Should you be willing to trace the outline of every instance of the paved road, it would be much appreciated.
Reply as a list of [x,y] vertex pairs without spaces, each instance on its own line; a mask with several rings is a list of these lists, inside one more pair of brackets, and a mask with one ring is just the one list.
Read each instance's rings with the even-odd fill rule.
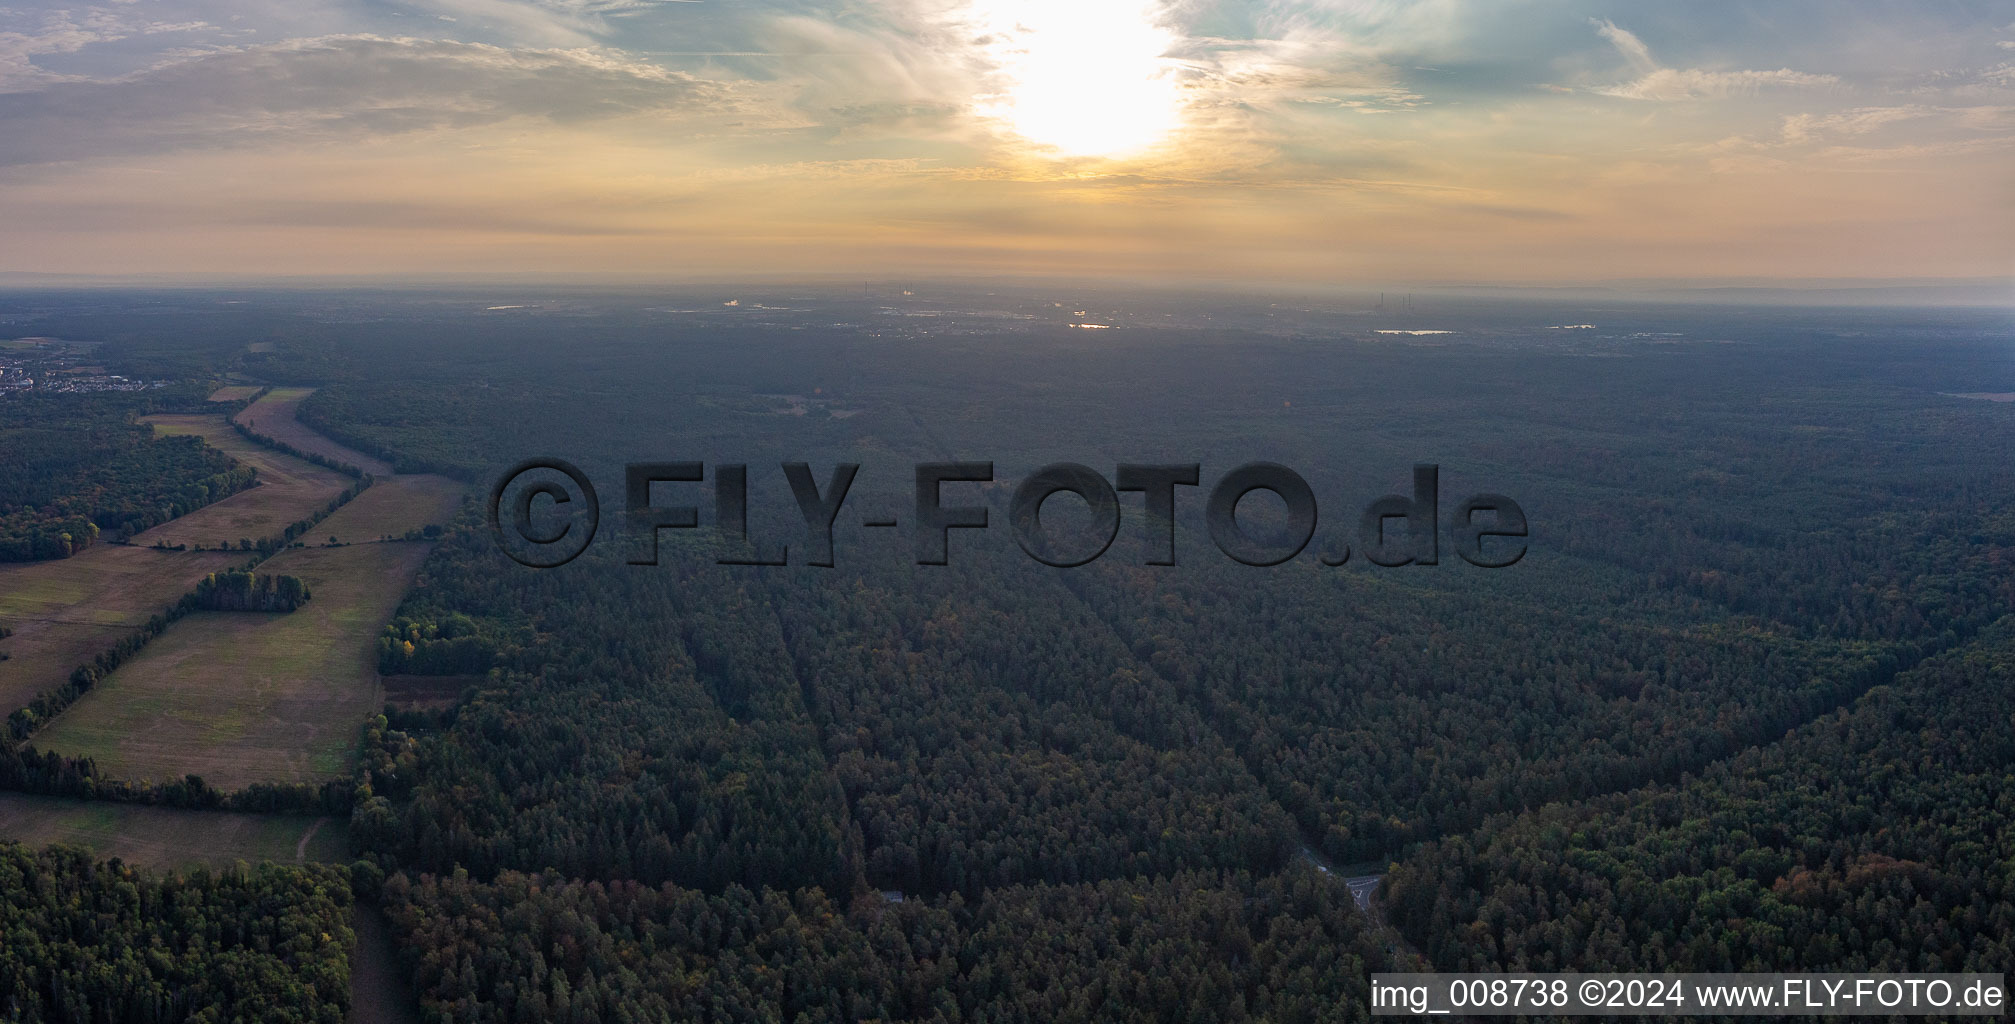
[[[1382,875],[1367,875],[1363,876],[1347,877],[1342,879],[1348,888],[1357,906],[1361,909],[1368,911],[1370,899],[1382,879]],[[1324,856],[1305,844],[1301,849],[1301,855],[1323,873],[1332,875],[1336,874],[1332,865]]]
[[1379,874],[1346,878],[1344,881],[1358,907],[1368,911],[1370,899],[1383,878]]

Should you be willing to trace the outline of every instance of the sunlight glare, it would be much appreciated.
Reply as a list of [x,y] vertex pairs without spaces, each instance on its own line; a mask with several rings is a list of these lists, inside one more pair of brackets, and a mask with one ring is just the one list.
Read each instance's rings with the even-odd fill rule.
[[971,11],[988,53],[1002,77],[1000,92],[981,98],[980,110],[1026,140],[1074,156],[1119,156],[1139,152],[1163,140],[1179,126],[1181,115],[1180,90],[1166,55],[1178,38],[1161,23],[1159,4],[1151,0],[973,0]]

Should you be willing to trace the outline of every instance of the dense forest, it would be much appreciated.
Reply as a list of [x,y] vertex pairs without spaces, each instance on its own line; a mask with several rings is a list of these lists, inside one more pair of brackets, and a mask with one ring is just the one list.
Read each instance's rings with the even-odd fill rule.
[[1070,1022],[1273,1021],[1294,1024],[1366,1019],[1363,1001],[1352,997],[1369,967],[1389,960],[1339,886],[1306,867],[1283,875],[1184,873],[1125,882],[1006,888],[977,905],[962,901],[890,903],[871,893],[844,907],[820,890],[754,892],[733,884],[717,894],[625,881],[605,884],[506,872],[487,885],[458,875],[388,881],[384,897],[396,926],[419,955],[417,978],[427,1003],[455,1022],[589,1021],[718,1022],[749,1020]]
[[2015,618],[2011,616],[1966,647],[1938,656],[1775,744],[1746,751],[1685,784],[1547,808],[1539,814],[1494,820],[1476,834],[1425,845],[1394,870],[1387,906],[1408,934],[1422,937],[1428,958],[1445,970],[1732,971],[2001,971],[2015,952],[2015,796],[2007,772],[2015,757]]
[[[537,317],[487,319],[480,330],[380,295],[331,300],[320,317],[249,308],[227,333],[266,343],[229,364],[264,381],[317,384],[303,416],[363,452],[482,483],[533,454],[577,461],[601,487],[605,531],[579,561],[543,572],[511,562],[475,512],[447,528],[375,649],[381,672],[467,680],[453,706],[388,710],[365,727],[355,777],[317,792],[262,794],[277,807],[351,809],[351,834],[431,1020],[1327,1021],[1364,1018],[1368,971],[1395,969],[1993,970],[2009,953],[2009,609],[2015,606],[2015,407],[1940,394],[2011,389],[2006,317],[1938,312],[1455,309],[1447,317],[1480,338],[1401,343],[1350,333],[1153,329],[912,334],[828,324],[679,326],[646,302],[567,317],[568,347]],[[1310,555],[1263,570],[1218,555],[1196,489],[1179,492],[1173,566],[1148,565],[1137,498],[1105,558],[1060,570],[1026,557],[1004,529],[1013,483],[1047,462],[1200,461],[1206,481],[1256,458],[1304,471],[1323,503]],[[1528,556],[1511,568],[1318,562],[1355,541],[1359,510],[1384,493],[1405,494],[1415,462],[1440,465],[1444,515],[1472,492],[1513,494],[1531,521]],[[709,480],[678,493],[708,514],[720,463],[749,464],[750,533],[793,549],[783,569],[717,564],[710,537],[664,535],[661,566],[636,566],[618,512],[626,461],[704,458]],[[912,509],[915,462],[993,459],[995,484],[947,486],[946,503],[986,506],[995,529],[952,532],[950,565],[917,566],[908,529],[871,531],[859,521]],[[780,460],[864,465],[835,534],[836,567],[814,568]],[[92,796],[91,765],[10,749],[0,763],[25,789]],[[224,799],[188,779],[129,797],[212,807]],[[1538,323],[1616,321],[1600,336],[1497,329],[1514,316]],[[1369,912],[1353,906],[1343,873],[1386,875]],[[798,414],[779,395],[833,403],[849,416]],[[125,321],[80,317],[48,327],[81,336]],[[135,361],[167,360],[167,346],[136,345]]]
[[[1568,370],[1588,357],[1554,352],[1458,353],[1472,385],[1433,377],[1456,357],[1353,348],[1350,377],[1275,365],[1307,352],[1253,342],[1231,369],[1211,346],[1182,349],[1222,373],[1208,402],[1246,408],[1243,389],[1265,386],[1325,413],[1321,425],[1260,415],[1232,420],[1327,487],[1370,496],[1426,449],[1442,460],[1452,488],[1483,473],[1519,497],[1545,530],[1546,552],[1509,573],[1293,565],[1263,572],[1194,556],[1178,573],[1143,566],[1124,540],[1106,559],[1080,570],[1050,571],[1014,550],[972,542],[944,569],[920,571],[905,564],[904,545],[858,535],[835,571],[760,573],[710,566],[700,557],[639,571],[601,547],[560,571],[515,571],[480,529],[453,532],[380,646],[384,667],[457,674],[497,670],[457,712],[403,740],[410,769],[358,814],[360,838],[391,861],[462,885],[520,885],[518,873],[556,869],[569,879],[691,888],[821,886],[830,900],[857,899],[862,887],[903,891],[902,914],[948,913],[960,930],[1013,893],[1099,892],[1140,879],[1244,870],[1286,878],[1302,842],[1343,861],[1399,862],[1390,907],[1404,937],[1439,967],[1486,955],[1453,892],[1489,892],[1479,878],[1517,876],[1515,861],[1492,862],[1423,896],[1419,868],[1440,852],[1599,794],[1695,793],[1700,775],[1926,677],[2015,602],[2006,566],[2010,423],[2000,410],[1902,396],[1866,382],[1895,374],[1895,353],[1830,341],[1825,362],[1792,339],[1767,350],[1701,348],[1606,365],[1601,395]],[[1009,465],[1034,466],[1012,424],[1038,420],[1034,399],[997,388],[990,406],[938,397],[972,393],[1037,361],[962,347],[954,355],[903,349],[908,371],[861,367],[876,351],[806,352],[751,390],[810,391],[813,380],[847,382],[935,427],[931,441],[902,455],[990,454]],[[640,447],[621,399],[585,404],[585,419],[528,431],[529,415],[483,410],[439,395],[422,370],[395,382],[329,389],[318,414],[438,466],[455,450],[473,469],[508,452]],[[761,449],[771,434],[817,451],[847,451],[845,424],[789,426],[723,413],[677,420],[678,454]],[[1082,382],[1068,409],[1107,401],[1097,445],[1108,451],[1184,416],[1178,407],[1128,418],[1136,400]],[[1027,383],[1054,404],[1068,383],[1115,377],[1128,353],[1042,352],[1076,364]],[[513,367],[493,350],[484,361],[489,409],[560,401],[509,386]],[[1853,944],[1796,962],[1758,945],[1740,965],[1776,962],[1847,968]],[[707,407],[706,356],[681,381],[655,384]],[[1198,516],[1179,516],[1178,550],[1209,551]],[[861,491],[863,507],[908,501],[897,480]],[[889,382],[947,373],[943,393]],[[474,989],[422,987],[466,1009]],[[1560,945],[1554,963],[1579,964],[1584,945]],[[997,951],[1029,949],[1021,933],[999,934]],[[999,489],[979,493],[1002,516]]]
[[150,427],[132,422],[133,416],[201,403],[201,391],[183,388],[147,393],[19,395],[0,403],[0,516],[0,563],[69,557],[105,536],[122,539],[254,485],[257,473],[193,437],[154,437]]
[[15,1021],[63,1021],[78,1024],[147,1024],[190,1021],[342,1024],[349,1006],[350,889],[347,873],[335,869],[273,865],[157,875],[60,846],[34,853],[16,844],[0,844],[0,1013]]

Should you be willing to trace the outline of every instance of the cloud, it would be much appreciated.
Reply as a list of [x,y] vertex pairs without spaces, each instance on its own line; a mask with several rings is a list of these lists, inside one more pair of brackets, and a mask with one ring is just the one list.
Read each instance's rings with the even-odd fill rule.
[[1904,122],[1922,122],[1913,132],[1920,136],[1933,133],[1954,137],[1974,138],[2015,133],[2015,105],[1935,106],[1912,104],[1903,106],[1858,108],[1827,114],[1799,114],[1784,118],[1783,139],[1787,145],[1869,135]]
[[541,0],[543,5],[572,14],[583,16],[622,16],[660,7],[670,4],[703,3],[707,0]]
[[1391,66],[1353,53],[1332,34],[1303,25],[1275,38],[1241,40],[1219,39],[1193,39],[1177,54],[1189,68],[1190,87],[1217,103],[1261,110],[1277,109],[1283,103],[1316,102],[1359,108],[1401,109],[1419,105],[1423,98],[1403,86]]
[[[1042,173],[1035,163],[1069,158],[1026,141],[1018,113],[1026,98],[1016,76],[1031,66],[1045,73],[1033,93],[1048,98],[1072,81],[1086,81],[1084,105],[1095,108],[1107,78],[1120,87],[1152,85],[1168,94],[1179,112],[1172,136],[1179,144],[1151,152],[1153,160],[1254,167],[1338,133],[1315,128],[1320,120],[1415,109],[1426,101],[1406,84],[1395,57],[1446,33],[1458,0],[1289,0],[1261,3],[1231,19],[1197,0],[1136,0],[1100,6],[1105,18],[1141,11],[1158,41],[1153,52],[1132,51],[1140,79],[1097,66],[1116,41],[1106,36],[1071,37],[1057,27],[1095,28],[1101,23],[1078,16],[1069,0],[980,0],[876,0],[874,4],[791,9],[762,17],[750,47],[805,58],[751,68],[779,84],[806,127],[830,128],[834,141],[893,140],[953,143],[979,159],[1014,165],[1019,173]],[[1112,125],[1117,133],[1135,125],[1129,121]]]
[[1807,88],[1839,84],[1838,76],[1827,74],[1811,74],[1784,68],[1775,70],[1711,71],[1696,69],[1659,69],[1632,82],[1598,89],[1601,94],[1630,99],[1661,101],[1722,98],[1727,96],[1751,94],[1765,88],[1786,87]]
[[610,19],[620,19],[658,8],[706,3],[710,0],[418,0],[425,4],[451,13],[438,16],[445,21],[467,21],[509,31],[513,40],[526,45],[573,47],[587,46],[620,34]]
[[1711,99],[1750,94],[1765,88],[1806,88],[1839,84],[1839,76],[1801,72],[1790,69],[1718,71],[1701,69],[1676,69],[1663,67],[1656,61],[1647,45],[1636,35],[1604,19],[1591,19],[1590,25],[1624,57],[1638,76],[1634,81],[1596,88],[1600,94],[1630,99],[1664,101]]
[[2004,153],[2011,148],[2011,140],[2006,137],[1983,136],[1975,138],[1953,139],[1939,142],[1909,143],[1886,146],[1859,146],[1837,145],[1818,150],[1815,156],[1828,164],[1886,162],[1944,160],[1981,153]]
[[39,56],[75,53],[92,44],[117,41],[135,36],[188,32],[212,27],[201,21],[160,22],[134,18],[112,10],[92,8],[80,19],[68,10],[54,10],[45,14],[39,31],[30,33],[14,31],[0,32],[0,90],[25,88],[37,83],[69,80],[69,76],[58,75],[36,67],[33,59]]
[[1614,46],[1640,75],[1648,75],[1658,70],[1659,66],[1653,58],[1648,47],[1639,37],[1605,19],[1591,19],[1591,23],[1600,35]]
[[603,27],[595,12],[578,5],[541,4],[514,0],[425,0],[429,5],[444,10],[448,20],[491,26],[509,32],[512,39],[529,45],[561,47],[582,47],[590,45]]
[[981,85],[985,69],[962,27],[935,12],[895,4],[882,23],[860,21],[844,24],[807,14],[778,14],[765,19],[755,39],[760,48],[779,53],[817,55],[770,71],[786,75],[797,90],[794,106],[821,121],[837,113],[839,125],[856,126],[872,118],[871,111],[886,111],[901,119],[920,109],[964,109]]
[[1785,142],[1792,144],[1814,141],[1824,136],[1863,136],[1896,123],[1925,117],[1938,112],[1933,108],[1920,105],[1889,107],[1866,107],[1826,114],[1799,114],[1787,116],[1783,121],[1782,134]]
[[1945,106],[1908,104],[1896,106],[1853,108],[1826,113],[1803,113],[1784,116],[1778,137],[1731,136],[1698,148],[1718,171],[1780,171],[1794,165],[1786,158],[1808,157],[1822,165],[1944,157],[2007,149],[2015,139],[2015,105]]
[[[1340,50],[1363,56],[1395,57],[1437,54],[1445,56],[1459,50],[1480,31],[1486,32],[1493,6],[1473,0],[1261,0],[1257,3],[1224,2],[1221,7],[1250,9],[1255,38],[1288,38],[1316,33],[1328,35]],[[1193,0],[1174,4],[1180,9],[1195,10],[1212,4]]]
[[480,44],[350,35],[211,52],[111,81],[63,81],[30,91],[0,93],[0,136],[11,140],[0,152],[0,164],[33,164],[113,154],[239,144],[272,139],[351,138],[491,124],[521,118],[568,124],[645,113],[683,111],[723,104],[727,89],[685,74],[592,51],[508,49]]

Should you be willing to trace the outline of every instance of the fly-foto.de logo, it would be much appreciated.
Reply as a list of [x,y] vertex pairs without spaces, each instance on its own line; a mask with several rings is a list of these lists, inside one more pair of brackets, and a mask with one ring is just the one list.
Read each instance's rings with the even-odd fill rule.
[[[657,566],[661,532],[701,529],[699,505],[658,503],[660,493],[711,482],[714,496],[712,527],[722,545],[719,565],[835,567],[834,528],[840,522],[861,465],[838,463],[822,484],[804,461],[780,464],[805,528],[800,546],[750,537],[747,464],[721,464],[683,461],[628,464],[625,469],[623,523],[630,565]],[[1202,483],[1200,463],[1121,464],[1112,478],[1079,463],[1055,463],[1020,480],[1009,500],[1004,519],[1017,544],[1034,559],[1055,567],[1083,566],[1105,555],[1126,525],[1119,492],[1140,492],[1143,512],[1137,524],[1148,566],[1177,565],[1176,524],[1180,497]],[[587,550],[600,530],[601,500],[589,476],[565,460],[542,458],[521,462],[500,476],[489,494],[488,520],[500,549],[519,563],[539,569],[566,565]],[[1211,542],[1223,555],[1249,566],[1278,566],[1301,555],[1318,533],[1316,493],[1299,473],[1275,462],[1250,462],[1217,477],[1205,497],[1204,520]],[[1437,465],[1416,464],[1411,495],[1389,494],[1369,502],[1356,518],[1355,544],[1367,562],[1386,567],[1439,565],[1442,524]],[[954,530],[986,530],[993,524],[990,507],[955,503],[947,491],[959,485],[988,485],[996,481],[993,462],[924,462],[914,466],[913,553],[918,565],[948,565]],[[1456,505],[1447,525],[1449,546],[1462,561],[1478,567],[1503,569],[1525,555],[1528,522],[1518,502],[1499,493],[1472,494]],[[1044,527],[1043,510],[1052,497],[1081,503],[1080,527],[1061,537]],[[1284,511],[1259,528],[1241,520],[1240,502],[1260,490],[1275,495]],[[1352,543],[1331,538],[1317,557],[1326,565],[1344,565],[1352,556]],[[859,520],[863,528],[900,529],[900,517],[867,515]]]

